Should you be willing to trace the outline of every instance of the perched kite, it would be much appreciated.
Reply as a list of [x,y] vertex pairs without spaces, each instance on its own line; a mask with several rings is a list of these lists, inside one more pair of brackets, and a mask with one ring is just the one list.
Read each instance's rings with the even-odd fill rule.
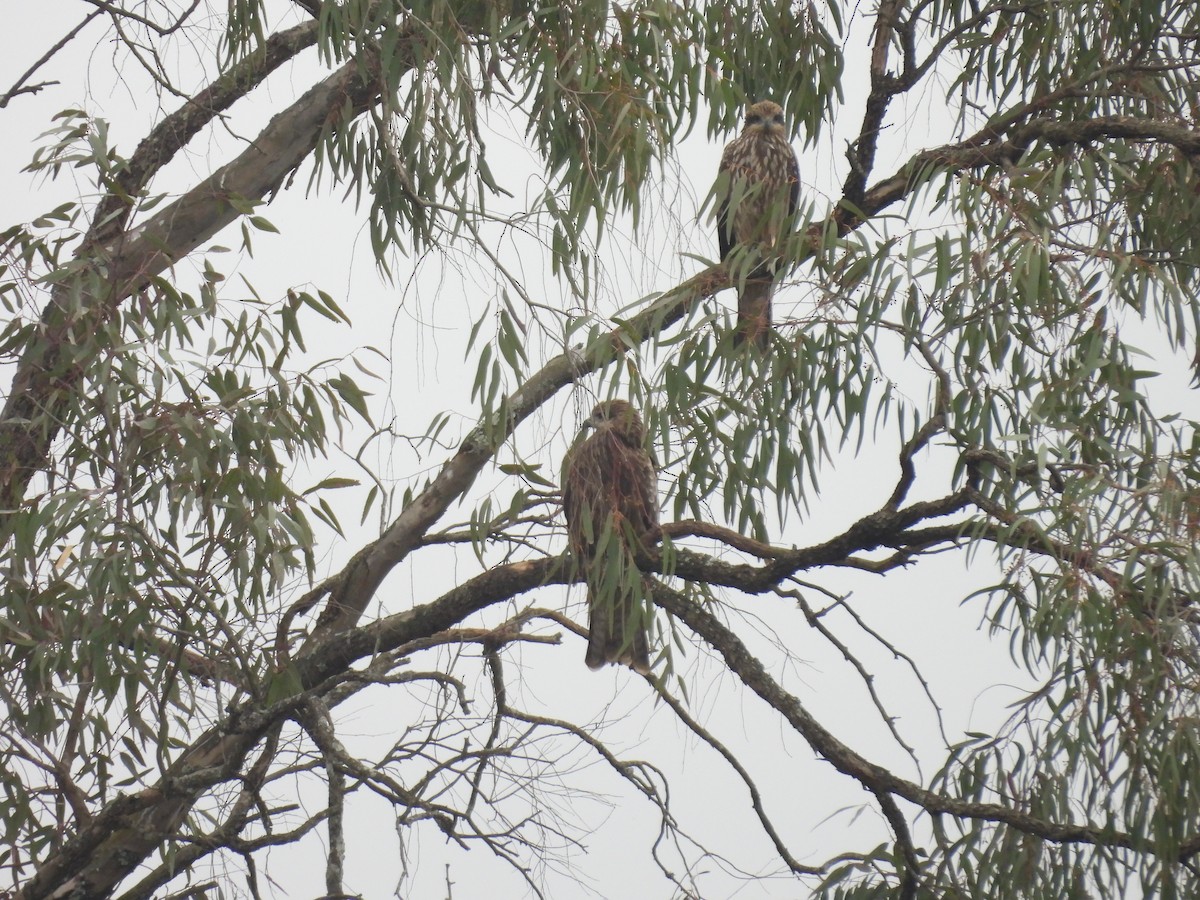
[[777,265],[770,257],[781,250],[782,241],[793,228],[799,188],[799,170],[797,158],[786,135],[782,108],[772,101],[760,101],[747,108],[744,132],[725,147],[719,167],[717,228],[721,258],[726,261],[734,247],[743,247],[766,259],[749,274],[739,290],[737,343],[750,340],[762,349],[767,346],[771,322],[771,304]]
[[[652,617],[648,603],[648,580],[637,567],[637,555],[649,553],[659,538],[657,476],[650,454],[644,446],[645,430],[637,411],[626,401],[611,400],[598,403],[565,459],[562,478],[562,493],[571,556],[587,582],[590,636],[585,661],[593,670],[611,662],[624,663],[644,675],[650,672],[647,631]],[[595,431],[584,439],[583,435],[589,427]]]

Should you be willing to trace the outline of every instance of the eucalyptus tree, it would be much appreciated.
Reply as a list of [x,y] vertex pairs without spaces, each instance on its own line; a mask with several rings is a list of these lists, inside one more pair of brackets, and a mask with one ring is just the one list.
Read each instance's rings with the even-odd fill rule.
[[[50,108],[29,165],[44,193],[68,198],[0,233],[6,399],[0,429],[4,733],[0,737],[5,879],[18,898],[261,895],[289,877],[285,846],[321,857],[325,896],[445,890],[462,877],[432,846],[483,851],[506,893],[628,895],[617,870],[589,871],[587,847],[606,838],[605,792],[646,826],[620,836],[622,860],[659,872],[637,895],[725,896],[741,878],[766,895],[1041,897],[1200,893],[1200,762],[1196,613],[1200,497],[1194,398],[1184,383],[1198,336],[1200,9],[1188,2],[883,0],[870,12],[853,3],[463,0],[172,0],[65,3],[61,40],[13,50],[0,115]],[[557,469],[583,412],[608,396],[632,399],[646,420],[659,470],[664,535],[652,559],[655,671],[588,673],[560,509]],[[779,101],[802,149],[800,203],[767,350],[738,344],[726,308],[743,260],[714,260],[712,224],[678,199],[705,196],[715,175],[696,148],[728,141],[748,100]],[[1033,686],[982,731],[939,719],[943,683],[929,677],[942,622],[961,600],[1008,667],[962,677]],[[379,276],[372,291],[318,273],[360,241],[324,220],[334,202],[359,223]],[[792,807],[831,817],[839,804],[807,778],[815,770],[865,798],[868,827],[803,827]],[[640,745],[581,698],[600,684],[623,714],[676,723]],[[355,825],[368,798],[387,807],[401,855],[384,865]],[[420,373],[440,351],[465,354],[464,379],[435,393]],[[773,724],[745,737],[738,720],[711,712],[716,692]],[[138,104],[118,114],[96,85],[114,66]],[[683,749],[716,765],[726,787],[671,762]],[[308,241],[322,248],[271,268],[254,255]],[[906,621],[886,630],[873,621],[862,585]],[[843,661],[811,681],[796,673],[808,653]],[[725,790],[741,805],[703,810],[685,801]],[[944,577],[946,558],[966,562],[970,587]]]

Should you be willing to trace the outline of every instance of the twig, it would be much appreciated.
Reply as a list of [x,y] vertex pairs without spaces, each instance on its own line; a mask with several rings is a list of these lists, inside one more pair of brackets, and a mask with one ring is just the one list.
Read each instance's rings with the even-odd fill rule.
[[13,86],[0,99],[0,108],[6,107],[11,100],[22,93],[36,93],[46,86],[58,84],[58,81],[49,81],[34,85],[25,86],[25,82],[42,66],[77,35],[88,24],[94,19],[102,14],[103,10],[97,10],[90,13],[76,26],[57,42],[24,73],[20,76]]
[[660,686],[656,685],[659,697],[673,710],[678,718],[694,733],[721,755],[742,780],[749,792],[752,806],[764,830],[774,845],[780,857],[793,873],[804,875],[820,875],[824,873],[824,868],[803,865],[793,857],[766,813],[762,803],[762,798],[757,786],[737,757],[720,741],[692,717],[681,703]]
[[840,639],[824,624],[799,591],[776,589],[779,596],[793,599],[806,618],[810,625],[835,647],[842,656],[856,671],[866,688],[873,704],[885,725],[897,743],[907,754],[920,771],[919,759],[914,748],[902,738],[896,726],[895,718],[888,713],[875,687],[875,678]]

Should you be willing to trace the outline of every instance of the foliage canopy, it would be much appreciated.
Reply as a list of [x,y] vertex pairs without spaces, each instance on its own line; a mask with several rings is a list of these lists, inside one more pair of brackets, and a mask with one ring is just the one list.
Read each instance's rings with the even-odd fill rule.
[[[0,226],[0,351],[10,383],[0,421],[0,535],[7,586],[0,597],[0,692],[9,725],[0,736],[0,862],[18,898],[262,895],[278,847],[323,848],[326,896],[379,893],[355,851],[355,818],[369,794],[387,805],[404,859],[378,883],[449,892],[416,835],[486,850],[533,895],[563,896],[583,878],[585,838],[604,823],[582,800],[613,790],[659,830],[638,847],[659,876],[640,896],[725,896],[742,880],[786,896],[1083,897],[1109,893],[1200,896],[1200,632],[1200,443],[1187,376],[1200,332],[1200,7],[1182,0],[883,0],[870,12],[851,3],[465,0],[209,0],[63,3],[83,20],[0,95],[0,116],[51,108],[28,168],[56,207]],[[569,593],[556,472],[582,412],[608,395],[632,399],[645,416],[660,470],[665,540],[652,568],[660,653],[654,677],[587,674]],[[768,354],[736,347],[720,296],[738,270],[713,261],[703,199],[716,168],[693,163],[731,134],[748,98],[783,104],[802,151],[802,208]],[[944,684],[925,676],[956,600],[1011,657],[1006,669],[961,674],[983,686],[1018,683],[1008,714],[976,730],[942,711]],[[686,733],[740,792],[737,825],[700,840],[678,808],[710,784],[668,768]],[[791,813],[797,777],[831,769],[876,816],[818,837]],[[106,65],[86,44],[113,52],[122,85],[155,104],[110,112],[87,81]],[[610,716],[617,686],[630,714],[670,716],[683,729],[639,748]],[[362,223],[377,279],[323,273],[355,240],[321,219]],[[745,740],[735,719],[707,715],[725,692],[771,722]],[[840,662],[816,681],[796,675],[800,661],[823,653]],[[868,587],[907,620],[887,628]],[[851,802],[820,793],[816,823]],[[379,712],[368,737],[344,709]],[[969,581],[947,576],[946,557],[968,562]],[[456,360],[443,387],[434,350]],[[622,893],[601,874],[595,893]]]

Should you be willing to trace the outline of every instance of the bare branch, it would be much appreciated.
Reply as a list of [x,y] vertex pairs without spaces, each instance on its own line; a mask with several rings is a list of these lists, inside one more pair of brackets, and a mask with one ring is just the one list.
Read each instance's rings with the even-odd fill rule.
[[870,89],[859,134],[847,153],[851,168],[843,187],[843,194],[846,201],[855,206],[861,205],[866,184],[873,168],[876,149],[888,106],[893,96],[905,88],[888,72],[889,51],[893,36],[900,24],[899,15],[902,0],[885,0],[878,9],[872,40],[873,51],[870,62]]
[[214,119],[261,84],[270,74],[317,41],[316,23],[306,23],[290,29],[272,34],[261,48],[240,61],[212,84],[186,101],[182,107],[169,115],[153,128],[118,174],[113,188],[98,205],[85,244],[85,249],[113,242],[125,227],[136,202],[154,175]]
[[178,872],[191,866],[201,859],[234,843],[241,832],[252,820],[250,814],[254,808],[264,809],[259,792],[267,779],[270,765],[274,761],[278,747],[279,733],[277,729],[268,735],[261,752],[243,778],[243,787],[220,826],[208,834],[177,850],[171,859],[158,866],[131,888],[120,895],[119,900],[149,900],[157,890],[177,876]]
[[896,801],[890,794],[873,791],[887,820],[892,828],[898,850],[897,856],[899,860],[903,860],[903,865],[897,865],[900,881],[900,890],[897,896],[899,900],[915,900],[920,884],[920,864],[907,823]]
[[[838,638],[811,607],[799,591],[781,589],[776,592],[783,597],[788,597],[794,600],[810,625],[830,643],[855,670],[867,690],[873,705],[894,739],[910,758],[920,771],[918,756],[914,748],[904,740],[897,729],[895,717],[889,714],[875,688],[875,678],[842,640]],[[840,600],[839,605],[846,606],[845,602]]]
[[[1049,821],[1012,807],[961,800],[936,793],[895,775],[889,770],[871,762],[845,745],[811,716],[796,697],[783,690],[739,639],[702,606],[659,583],[654,584],[654,599],[657,604],[684,622],[720,653],[729,667],[750,689],[781,714],[818,754],[840,772],[852,778],[874,793],[893,794],[924,808],[927,812],[998,823],[1054,843],[1081,843],[1110,847],[1146,849],[1136,836],[1104,826]],[[1184,841],[1176,859],[1185,859],[1200,847],[1200,835],[1191,835]]]
[[149,18],[105,0],[85,0],[83,1],[98,8],[93,15],[103,12],[109,13],[115,20],[125,19],[139,23],[160,36],[167,36],[179,30],[199,5],[200,0],[192,0],[191,5],[181,12],[170,25],[161,25]]
[[5,108],[12,99],[23,93],[36,93],[45,87],[59,83],[55,81],[45,82],[34,85],[26,85],[28,79],[86,27],[91,21],[101,14],[102,10],[97,10],[90,13],[76,26],[57,42],[24,73],[17,80],[14,84],[4,95],[0,96],[0,109]]
[[775,848],[780,857],[793,873],[808,875],[822,875],[825,870],[821,867],[806,866],[796,860],[779,835],[764,808],[760,791],[748,772],[735,755],[710,732],[697,722],[677,699],[668,693],[660,686],[656,686],[660,697],[669,705],[676,715],[690,730],[722,756],[738,775],[746,786],[750,794],[751,804],[759,821]]
[[683,520],[661,526],[662,535],[672,538],[692,536],[703,537],[719,541],[743,552],[748,553],[762,559],[777,559],[787,551],[780,548],[776,548],[727,528],[711,523],[695,520]]
[[326,863],[326,897],[336,897],[343,895],[343,871],[345,852],[344,818],[346,786],[342,763],[347,754],[337,737],[328,707],[317,698],[310,698],[298,718],[313,741],[321,752],[324,762],[328,799],[326,826],[328,833],[328,853]]

